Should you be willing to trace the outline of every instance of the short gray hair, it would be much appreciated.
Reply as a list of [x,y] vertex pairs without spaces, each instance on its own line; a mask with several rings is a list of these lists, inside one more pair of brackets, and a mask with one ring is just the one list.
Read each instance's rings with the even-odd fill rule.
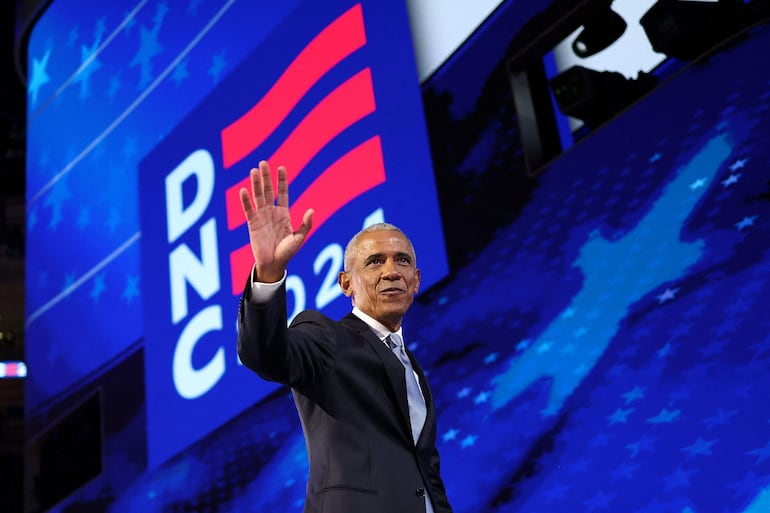
[[344,271],[348,272],[352,263],[353,254],[352,256],[353,248],[361,236],[367,233],[378,231],[394,231],[404,235],[415,258],[414,264],[416,265],[416,255],[413,244],[407,235],[400,228],[393,224],[385,222],[379,222],[365,227],[352,237],[346,246],[344,254]]

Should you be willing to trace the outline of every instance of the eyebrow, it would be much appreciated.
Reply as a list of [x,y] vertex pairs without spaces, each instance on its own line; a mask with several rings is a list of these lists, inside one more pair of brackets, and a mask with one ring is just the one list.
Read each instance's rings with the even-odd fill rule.
[[[395,258],[407,258],[410,262],[414,259],[409,253],[403,252],[398,252],[395,254]],[[366,257],[365,262],[369,262],[375,258],[385,258],[385,253],[376,253],[370,255]]]

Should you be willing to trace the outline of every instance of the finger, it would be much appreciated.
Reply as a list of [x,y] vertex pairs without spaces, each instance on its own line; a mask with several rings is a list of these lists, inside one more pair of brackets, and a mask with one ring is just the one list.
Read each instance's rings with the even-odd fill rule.
[[289,203],[289,199],[287,177],[287,172],[284,166],[280,166],[278,169],[278,189],[277,202],[278,206],[288,207]]
[[302,236],[303,239],[308,234],[312,227],[312,218],[314,213],[314,209],[308,209],[304,214],[302,223],[295,233]]
[[263,190],[263,196],[266,203],[271,205],[274,204],[275,199],[274,192],[270,170],[269,164],[265,161],[261,161],[260,164],[261,175]]
[[252,191],[254,199],[254,204],[256,205],[257,209],[262,207],[266,204],[263,192],[261,172],[258,168],[252,168],[250,172],[250,176],[252,187]]
[[242,208],[245,217],[247,221],[255,214],[255,211],[252,204],[251,199],[249,192],[246,188],[241,188],[239,192]]

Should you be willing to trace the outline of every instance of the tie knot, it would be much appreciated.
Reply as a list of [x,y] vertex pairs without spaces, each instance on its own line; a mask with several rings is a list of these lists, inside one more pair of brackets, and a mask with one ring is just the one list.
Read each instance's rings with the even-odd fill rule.
[[397,333],[391,333],[388,337],[388,343],[391,348],[402,347],[403,345],[403,341],[399,334]]

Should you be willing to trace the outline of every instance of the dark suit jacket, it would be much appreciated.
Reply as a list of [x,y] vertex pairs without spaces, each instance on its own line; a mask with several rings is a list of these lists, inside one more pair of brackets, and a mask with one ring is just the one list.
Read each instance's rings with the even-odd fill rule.
[[247,285],[239,309],[238,352],[242,362],[264,379],[291,386],[307,444],[310,468],[305,507],[305,513],[421,513],[425,511],[424,494],[429,493],[436,513],[452,513],[439,471],[439,457],[435,445],[436,426],[434,405],[428,384],[421,369],[410,355],[426,399],[427,419],[416,448],[412,440],[403,365],[364,322],[351,313],[337,323],[316,311],[306,311],[298,314],[288,329],[284,287],[267,305],[254,305],[249,302],[251,287]]

